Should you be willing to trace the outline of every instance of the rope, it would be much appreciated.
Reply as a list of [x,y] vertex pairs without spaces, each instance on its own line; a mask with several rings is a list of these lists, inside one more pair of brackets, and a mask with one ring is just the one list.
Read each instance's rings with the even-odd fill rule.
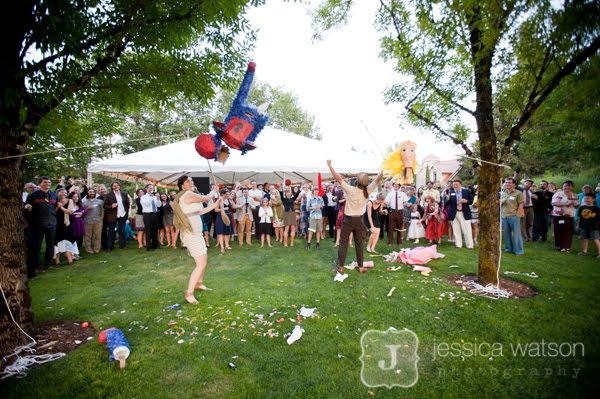
[[504,273],[505,275],[509,274],[522,275],[533,278],[539,278],[539,276],[534,272],[521,272],[505,271]]
[[[13,322],[23,334],[27,336],[32,342],[28,344],[16,348],[12,354],[3,357],[2,362],[6,362],[8,358],[16,356],[16,359],[13,364],[6,366],[4,370],[0,373],[2,380],[14,376],[21,378],[25,377],[29,368],[36,364],[43,364],[57,359],[66,356],[66,354],[61,352],[53,354],[37,355],[33,355],[36,351],[33,347],[37,342],[34,338],[27,334],[15,320],[7,300],[1,284],[0,285],[0,291],[7,309]],[[22,352],[26,352],[32,354],[22,357],[18,355]]]
[[[53,361],[65,356],[65,353],[59,352],[59,353],[40,355],[30,355],[22,357],[18,356],[14,363],[6,367],[2,373],[1,380],[15,376],[19,378],[23,378],[27,376],[28,369],[35,365],[39,365]],[[31,351],[35,352],[35,349],[31,349]]]
[[213,178],[213,183],[214,183],[216,187],[218,187],[217,183],[216,178],[212,170],[212,168],[209,160],[207,158],[207,162],[210,173]]
[[0,160],[4,160],[23,157],[29,156],[46,154],[51,153],[81,149],[86,148],[99,148],[107,146],[111,146],[128,143],[140,141],[146,141],[150,139],[159,138],[167,138],[181,136],[183,135],[180,133],[170,135],[165,135],[153,136],[123,141],[116,143],[108,143],[93,145],[86,145],[46,150],[43,151],[29,152],[22,154],[0,157]]
[[478,295],[487,297],[493,299],[508,298],[512,295],[511,291],[501,289],[497,286],[490,284],[483,286],[471,280],[466,282],[466,286],[470,287],[469,292]]
[[377,148],[380,152],[383,158],[385,158],[384,152],[382,150],[365,124],[361,119],[360,121],[361,123],[370,137]]

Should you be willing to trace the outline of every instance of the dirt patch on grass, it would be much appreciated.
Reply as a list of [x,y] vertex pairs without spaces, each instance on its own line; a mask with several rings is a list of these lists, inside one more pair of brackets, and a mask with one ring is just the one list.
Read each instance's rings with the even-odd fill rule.
[[[35,324],[31,336],[36,340],[36,344],[32,347],[35,351],[32,355],[37,355],[52,354],[61,352],[67,354],[80,346],[93,339],[96,331],[92,324],[88,323],[87,327],[83,327],[84,322],[74,321],[47,321],[41,323]],[[14,363],[17,358],[14,356],[7,356],[3,359],[0,359],[0,370],[4,371],[5,367]],[[19,356],[27,356],[28,352],[22,351]]]
[[94,326],[89,322],[86,328],[82,326],[84,322],[72,321],[48,321],[34,325],[33,336],[37,342],[35,349],[37,349],[37,354],[62,352],[67,354],[89,340],[93,339],[95,332]]
[[[509,299],[524,298],[529,298],[534,297],[538,293],[536,289],[526,284],[521,282],[500,277],[500,288],[510,292]],[[472,287],[469,282],[483,285],[477,275],[450,275],[448,278],[448,283],[464,290],[469,291]]]

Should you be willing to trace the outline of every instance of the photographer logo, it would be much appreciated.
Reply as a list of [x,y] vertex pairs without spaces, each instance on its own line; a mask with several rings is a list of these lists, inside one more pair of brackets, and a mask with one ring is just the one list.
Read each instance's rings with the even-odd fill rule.
[[390,326],[386,331],[372,330],[366,331],[360,339],[362,352],[360,359],[362,364],[361,373],[361,379],[364,385],[371,387],[385,386],[389,389],[395,386],[410,388],[418,382],[418,370],[417,365],[419,358],[417,354],[419,342],[417,335],[411,330],[405,329],[400,331]]

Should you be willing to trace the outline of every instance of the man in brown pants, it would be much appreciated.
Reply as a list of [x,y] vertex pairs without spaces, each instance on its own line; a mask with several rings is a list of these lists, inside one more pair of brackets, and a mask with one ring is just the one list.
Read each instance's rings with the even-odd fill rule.
[[367,173],[360,173],[357,177],[357,186],[353,187],[342,179],[341,175],[337,173],[331,164],[331,160],[327,160],[327,164],[333,177],[340,185],[345,194],[346,202],[341,231],[340,245],[338,249],[337,272],[342,273],[346,258],[350,234],[353,232],[358,269],[362,273],[367,270],[363,267],[363,245],[366,234],[366,228],[362,220],[369,194],[376,188],[382,178],[382,172],[380,172],[374,181],[369,184],[369,179]]
[[407,203],[409,199],[405,192],[402,191],[399,183],[395,182],[393,185],[393,190],[389,192],[384,201],[384,205],[388,207],[388,245],[392,245],[393,243],[394,234],[396,234],[396,244],[402,244],[402,233],[404,216],[403,213],[405,204]]

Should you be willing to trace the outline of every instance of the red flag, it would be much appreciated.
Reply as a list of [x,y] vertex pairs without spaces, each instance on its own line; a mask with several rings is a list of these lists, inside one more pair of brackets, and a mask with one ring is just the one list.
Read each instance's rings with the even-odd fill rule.
[[319,190],[318,194],[320,197],[324,195],[325,193],[325,192],[322,185],[322,177],[320,171],[318,174],[318,184]]

